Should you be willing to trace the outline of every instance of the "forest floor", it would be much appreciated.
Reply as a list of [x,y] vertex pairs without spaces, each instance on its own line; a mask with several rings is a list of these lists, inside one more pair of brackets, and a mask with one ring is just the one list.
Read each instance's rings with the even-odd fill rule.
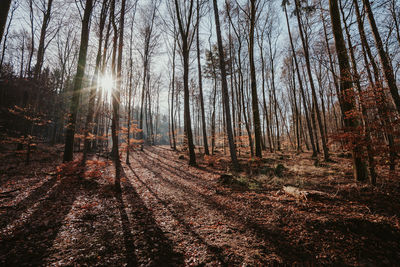
[[[115,186],[115,170],[111,162],[103,158],[92,158],[83,176],[70,171],[77,165],[61,165],[62,147],[38,147],[29,166],[25,166],[18,153],[2,151],[0,158],[0,266],[44,265],[135,266],[254,266],[283,264],[314,265],[326,264],[363,266],[398,265],[400,261],[400,178],[395,174],[390,178],[383,170],[377,188],[352,181],[350,159],[338,154],[333,155],[334,162],[315,164],[309,153],[266,153],[261,167],[256,171],[249,169],[233,176],[224,175],[230,179],[221,179],[221,175],[227,172],[222,161],[202,160],[198,167],[188,167],[186,159],[166,147],[145,147],[144,152],[136,151],[131,152],[130,165],[123,163],[121,177]],[[286,193],[282,188],[290,184],[301,190],[319,193],[295,197]],[[242,164],[247,167],[248,162],[243,157]]]

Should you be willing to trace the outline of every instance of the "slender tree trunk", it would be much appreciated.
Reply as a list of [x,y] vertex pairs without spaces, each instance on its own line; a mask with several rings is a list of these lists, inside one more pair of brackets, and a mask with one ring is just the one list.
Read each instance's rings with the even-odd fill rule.
[[45,13],[44,13],[41,30],[38,49],[37,56],[37,61],[34,72],[34,77],[36,80],[39,76],[42,68],[44,58],[45,48],[45,43],[46,33],[51,17],[51,12],[52,4],[53,0],[48,0],[47,8]]
[[267,106],[266,104],[265,89],[265,63],[262,46],[260,44],[260,50],[261,56],[260,54],[261,59],[261,63],[262,71],[261,69],[262,75],[262,89],[263,103],[264,115],[266,122],[266,129],[269,147],[269,150],[272,154],[273,150],[273,146],[271,141],[271,137],[270,130],[269,131],[270,124]]
[[172,65],[173,63],[172,70],[172,80],[171,85],[172,89],[171,104],[171,124],[172,142],[172,148],[175,152],[176,148],[176,139],[175,135],[174,112],[174,107],[175,87],[175,68],[176,48],[176,37],[174,36],[173,56],[173,60]]
[[398,113],[400,114],[400,98],[392,66],[389,57],[384,49],[382,40],[376,24],[369,0],[363,0],[365,11],[367,15],[371,29],[372,31],[382,67],[384,76],[387,83],[394,102]]
[[206,155],[209,155],[209,150],[208,146],[207,137],[205,115],[204,104],[203,95],[202,74],[201,64],[200,57],[200,43],[199,39],[200,21],[200,11],[199,0],[197,0],[197,30],[196,34],[197,54],[198,71],[199,87],[199,93],[200,103],[201,113],[202,131],[203,139],[204,151]]
[[4,31],[6,25],[8,13],[11,5],[12,0],[4,0],[0,1],[0,43],[1,43],[4,32]]
[[324,157],[325,161],[329,161],[329,154],[323,126],[319,108],[318,105],[315,87],[314,85],[313,78],[311,70],[309,53],[308,49],[308,45],[305,39],[303,32],[303,27],[301,21],[299,9],[299,0],[295,0],[296,6],[297,21],[298,21],[300,36],[302,41],[304,53],[305,54],[306,66],[312,93],[312,97],[314,104],[318,123],[320,131],[322,142],[324,153]]
[[289,36],[292,51],[298,79],[299,81],[299,85],[302,97],[304,109],[304,112],[306,117],[306,121],[309,132],[310,141],[313,153],[312,156],[315,157],[317,156],[317,152],[315,147],[313,131],[308,113],[307,108],[306,98],[303,86],[299,67],[294,47],[292,36],[291,34],[289,21],[287,13],[286,5],[284,5],[285,17],[286,19]]
[[64,152],[63,161],[73,161],[73,153],[74,139],[76,124],[79,102],[80,92],[82,88],[82,84],[83,80],[85,67],[86,63],[86,57],[88,45],[89,35],[89,23],[93,7],[93,0],[87,0],[85,6],[84,14],[82,23],[81,38],[81,42],[79,52],[77,71],[75,78],[71,103],[70,111],[66,133],[65,145]]
[[99,71],[101,62],[101,56],[103,37],[103,32],[107,15],[107,0],[103,0],[102,8],[100,16],[99,29],[99,34],[98,49],[96,58],[96,62],[94,74],[92,81],[92,84],[90,88],[89,94],[88,111],[86,119],[85,129],[84,136],[84,144],[83,161],[84,165],[87,158],[87,153],[88,153],[90,149],[90,145],[92,141],[87,138],[91,133],[93,128],[92,124],[94,115],[94,107],[95,103],[96,91],[98,84]]
[[[329,2],[331,22],[332,22],[332,27],[340,70],[340,87],[344,113],[351,112],[355,109],[355,99],[353,94],[349,94],[352,90],[352,83],[348,76],[350,72],[350,67],[349,60],[342,31],[339,10],[338,4],[337,0],[330,0]],[[352,149],[352,157],[353,161],[354,177],[357,181],[365,181],[368,177],[365,164],[362,158],[362,149],[359,144],[355,143]],[[351,131],[356,130],[358,123],[357,118],[345,116],[344,121],[346,128]]]
[[215,131],[216,125],[216,105],[217,87],[217,81],[215,76],[214,79],[214,84],[213,99],[212,104],[213,102],[213,107],[211,117],[211,137],[212,155],[214,155],[215,151],[215,135],[216,129]]
[[361,87],[359,74],[357,69],[356,60],[353,49],[353,46],[351,40],[351,36],[345,18],[345,16],[342,5],[340,0],[340,10],[342,14],[349,49],[352,68],[353,72],[353,76],[352,80],[354,80],[356,85],[357,90],[360,98],[361,109],[362,113],[362,117],[364,132],[364,137],[365,139],[368,158],[369,171],[370,177],[370,181],[372,185],[376,185],[376,178],[377,176],[375,170],[375,163],[372,146],[371,141],[371,130],[369,124],[367,120],[368,116],[366,107],[363,100],[363,93]]
[[[14,7],[11,11],[10,18],[8,22],[8,24],[6,28],[6,31],[4,35],[3,47],[2,48],[2,53],[0,61],[0,69],[2,68],[4,60],[5,52],[6,54],[7,43],[7,39],[9,32],[10,34],[10,29],[12,21],[14,16],[15,9]],[[2,39],[1,37],[3,36],[0,36],[0,44]],[[3,31],[4,33],[4,28]]]
[[213,0],[214,11],[216,27],[217,36],[218,44],[219,57],[221,73],[222,89],[222,95],[224,106],[225,114],[226,130],[228,137],[230,152],[231,159],[232,163],[234,169],[239,169],[239,165],[237,159],[236,151],[236,147],[233,139],[232,126],[230,110],[229,105],[229,99],[227,82],[226,78],[226,74],[224,54],[221,33],[219,18],[217,2],[216,0]]
[[255,144],[255,154],[257,157],[262,158],[261,133],[261,128],[259,112],[258,101],[257,89],[256,80],[256,73],[254,55],[254,36],[256,20],[256,0],[250,0],[250,21],[249,44],[249,60],[250,66],[251,88],[252,101],[253,117],[254,124]]
[[[121,80],[122,64],[123,48],[124,26],[125,10],[126,0],[121,0],[121,12],[119,24],[119,38],[118,53],[117,66],[116,85],[116,89],[113,95],[112,102],[113,111],[112,124],[111,128],[112,130],[112,135],[113,147],[112,151],[114,152],[113,157],[116,165],[118,168],[120,164],[119,153],[119,133],[118,135],[119,127],[119,106],[120,100]],[[114,33],[117,34],[117,31]]]

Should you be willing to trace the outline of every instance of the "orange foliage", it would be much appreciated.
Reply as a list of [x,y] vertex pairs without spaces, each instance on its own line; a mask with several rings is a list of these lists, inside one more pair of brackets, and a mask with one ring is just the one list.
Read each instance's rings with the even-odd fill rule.
[[77,175],[82,172],[83,168],[80,163],[82,162],[79,160],[74,160],[74,161],[63,163],[56,167],[57,175],[59,178],[63,176],[70,176]]

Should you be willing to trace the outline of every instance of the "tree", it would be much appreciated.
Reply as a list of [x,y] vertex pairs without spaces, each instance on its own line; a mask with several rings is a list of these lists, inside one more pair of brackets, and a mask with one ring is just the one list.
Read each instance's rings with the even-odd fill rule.
[[183,60],[183,72],[184,100],[184,122],[185,136],[187,139],[189,151],[189,165],[196,165],[196,158],[194,148],[193,137],[192,132],[190,111],[189,88],[189,58],[190,48],[193,42],[195,32],[192,25],[194,12],[193,8],[194,0],[184,1],[186,2],[182,4],[178,4],[178,0],[175,0],[176,17],[178,22],[179,32],[181,39],[179,45],[181,53]]
[[209,156],[209,151],[207,137],[206,127],[205,116],[204,103],[203,92],[202,73],[200,55],[201,51],[200,50],[200,42],[199,38],[200,24],[200,5],[199,0],[197,0],[197,5],[196,9],[197,13],[197,22],[196,39],[197,51],[198,73],[199,93],[200,103],[201,113],[202,131],[204,147],[204,153]]
[[283,7],[284,9],[287,26],[289,37],[291,47],[294,61],[297,75],[299,82],[300,91],[302,96],[303,104],[305,112],[307,127],[309,131],[310,140],[312,148],[313,153],[312,156],[315,157],[317,156],[317,152],[315,147],[313,131],[307,108],[307,103],[301,76],[298,62],[297,60],[296,51],[295,51],[292,37],[290,27],[287,11],[286,4],[287,6],[287,1],[283,1]]
[[[121,5],[121,11],[119,23],[119,35],[118,54],[117,65],[116,86],[115,91],[112,95],[112,105],[113,109],[112,126],[112,130],[113,152],[114,152],[113,156],[116,166],[119,166],[120,162],[119,155],[119,142],[118,138],[119,124],[119,115],[120,117],[119,109],[120,97],[122,73],[122,66],[123,46],[124,28],[125,16],[126,0],[122,0]],[[118,34],[115,31],[114,34]]]
[[44,58],[45,48],[46,50],[47,45],[45,45],[45,40],[47,32],[48,27],[51,19],[51,12],[53,0],[48,0],[47,5],[47,7],[42,11],[43,13],[43,18],[40,35],[38,50],[37,55],[37,61],[34,72],[34,77],[37,79],[39,76],[42,69],[43,62]]
[[99,72],[101,61],[101,54],[103,41],[103,37],[105,25],[106,20],[109,6],[109,0],[103,0],[101,10],[99,22],[99,33],[98,48],[96,58],[95,69],[94,74],[92,80],[92,84],[89,91],[88,111],[87,115],[84,136],[84,144],[83,161],[87,160],[86,159],[87,153],[89,152],[91,141],[90,143],[89,135],[91,135],[92,123],[94,114],[94,110],[96,91],[97,85],[98,87]]
[[322,142],[324,153],[324,157],[325,161],[329,161],[329,154],[327,145],[327,141],[325,135],[321,117],[314,83],[311,68],[310,59],[308,45],[308,39],[304,36],[304,32],[303,26],[300,15],[300,4],[299,0],[295,0],[295,10],[299,27],[299,31],[303,47],[306,63],[306,67],[310,85],[312,94],[313,104],[316,112],[318,124],[320,131]]
[[250,22],[249,39],[249,60],[250,66],[251,88],[252,101],[253,117],[254,124],[255,144],[255,155],[260,158],[262,157],[262,149],[261,127],[258,102],[256,74],[254,54],[254,37],[256,21],[257,12],[257,8],[260,2],[256,0],[250,0],[250,11],[249,18]]
[[0,43],[1,43],[4,32],[5,27],[6,25],[8,14],[11,4],[12,0],[2,0],[0,3]]
[[86,57],[88,45],[89,37],[89,24],[91,15],[93,8],[93,0],[87,0],[85,5],[84,14],[82,22],[81,39],[79,54],[78,60],[77,71],[74,82],[70,111],[66,133],[63,161],[73,161],[73,152],[76,123],[77,116],[79,104],[79,99],[83,81],[85,68],[86,64]]
[[[335,42],[336,52],[339,64],[340,74],[340,88],[342,103],[344,118],[344,123],[347,131],[355,131],[359,123],[357,118],[347,113],[352,113],[355,109],[355,99],[350,75],[351,71],[349,61],[342,30],[339,9],[337,0],[330,0],[329,4],[332,27]],[[368,175],[366,171],[365,164],[362,158],[362,147],[354,140],[352,146],[352,155],[354,175],[355,180],[360,181],[365,181]]]
[[224,106],[226,125],[226,129],[228,137],[231,158],[232,164],[235,169],[239,168],[238,160],[237,162],[236,147],[233,138],[231,117],[229,105],[229,99],[227,82],[226,77],[225,61],[224,52],[222,41],[220,25],[219,18],[217,1],[213,0],[213,3],[215,19],[217,38],[218,44],[219,60],[221,72],[222,90],[222,94]]
[[384,76],[388,86],[394,102],[398,113],[400,114],[400,97],[396,83],[396,80],[394,75],[393,70],[389,57],[384,49],[382,40],[375,21],[374,15],[372,11],[370,1],[368,0],[363,0],[364,5],[365,9],[372,32],[375,42],[376,47],[378,51],[379,57],[382,67]]
[[[143,42],[142,47],[143,50],[139,52],[141,56],[143,65],[142,87],[141,98],[140,114],[139,123],[139,127],[142,131],[140,133],[140,137],[143,141],[143,119],[145,104],[146,99],[145,98],[149,93],[148,83],[149,79],[150,71],[150,66],[151,58],[154,52],[155,48],[157,44],[157,35],[155,32],[155,26],[156,13],[158,6],[157,2],[152,2],[147,8],[143,10],[142,25],[140,32],[141,38]],[[141,144],[141,150],[143,150],[143,143]],[[149,130],[149,127],[146,128]]]

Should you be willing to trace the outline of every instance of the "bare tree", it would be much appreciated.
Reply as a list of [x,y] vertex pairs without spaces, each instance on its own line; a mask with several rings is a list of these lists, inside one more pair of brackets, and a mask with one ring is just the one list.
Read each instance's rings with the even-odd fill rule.
[[384,76],[387,83],[398,113],[400,113],[400,97],[397,86],[392,66],[389,57],[384,49],[382,40],[377,26],[375,20],[374,15],[372,11],[370,1],[368,0],[363,0],[365,10],[374,38],[379,57],[382,67]]
[[38,50],[37,55],[37,60],[34,72],[34,78],[38,78],[42,69],[43,62],[44,58],[45,50],[47,46],[46,44],[45,46],[45,39],[47,34],[47,30],[51,19],[51,13],[53,0],[48,0],[47,5],[48,6],[44,6],[42,11],[43,13],[43,17],[40,35]]
[[193,22],[195,22],[194,15],[194,0],[185,1],[185,3],[178,3],[178,0],[175,0],[176,19],[177,19],[179,30],[179,34],[181,38],[180,42],[178,43],[181,53],[183,61],[183,71],[184,99],[184,125],[185,135],[187,139],[189,151],[189,165],[196,165],[196,157],[194,149],[194,145],[192,131],[190,111],[189,86],[189,59],[190,49],[194,39],[195,30],[194,27]]
[[[337,0],[330,0],[329,4],[333,35],[334,35],[336,51],[339,63],[340,73],[340,86],[343,110],[344,113],[353,111],[355,108],[355,99],[354,94],[350,94],[352,90],[352,83],[349,74],[351,71],[349,61],[342,30],[339,9]],[[365,181],[368,175],[366,171],[365,163],[362,158],[362,147],[358,144],[353,144],[352,153],[354,176],[357,181]],[[350,116],[345,116],[344,121],[346,127],[350,130],[355,130],[358,125],[358,119]]]
[[0,3],[0,43],[1,43],[4,32],[5,27],[6,25],[8,14],[11,4],[12,0],[2,0]]
[[230,112],[229,103],[228,86],[227,86],[225,62],[224,51],[222,41],[220,25],[219,18],[217,1],[213,0],[213,3],[215,19],[217,38],[218,42],[219,60],[221,72],[222,91],[222,95],[224,106],[226,126],[226,130],[228,137],[231,158],[232,164],[235,169],[239,169],[239,164],[237,160],[236,147],[233,139],[232,126],[231,116]]
[[86,57],[89,38],[89,24],[91,15],[93,8],[93,0],[87,0],[85,6],[83,18],[82,22],[81,39],[78,62],[77,71],[75,78],[69,116],[66,134],[64,153],[63,160],[66,161],[73,161],[73,155],[74,139],[78,109],[80,92],[82,88],[82,84],[83,80],[86,63]]

